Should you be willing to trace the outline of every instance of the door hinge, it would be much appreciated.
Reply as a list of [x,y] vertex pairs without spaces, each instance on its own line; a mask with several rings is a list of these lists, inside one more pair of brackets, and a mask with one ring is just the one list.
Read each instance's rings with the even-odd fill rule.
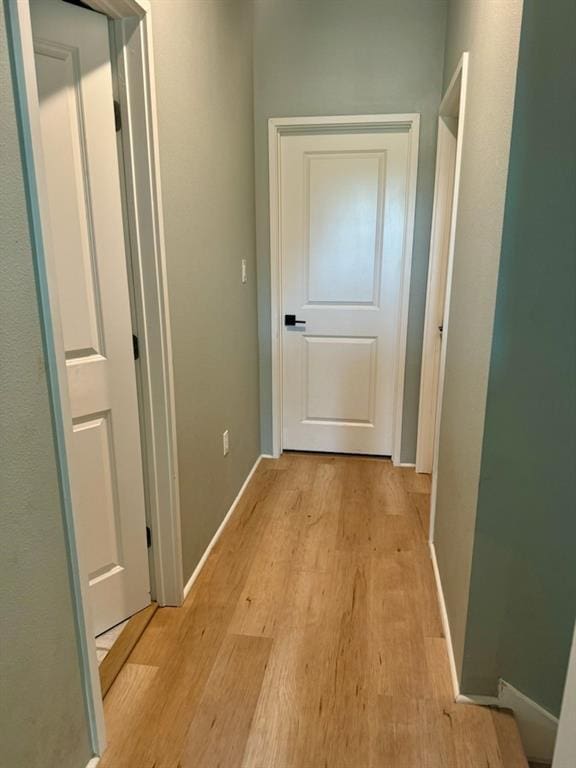
[[134,334],[132,334],[132,338],[133,350],[134,360],[138,360],[140,355],[139,350],[139,341],[138,337]]
[[114,110],[115,128],[116,132],[120,131],[122,126],[121,123],[121,109],[119,101],[115,100],[113,102]]
[[150,549],[152,545],[152,535],[150,526],[146,526],[146,532],[147,548]]

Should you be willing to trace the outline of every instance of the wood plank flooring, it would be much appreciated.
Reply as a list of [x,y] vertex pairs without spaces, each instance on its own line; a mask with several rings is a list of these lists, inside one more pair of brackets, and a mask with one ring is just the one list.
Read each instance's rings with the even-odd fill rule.
[[110,742],[99,768],[499,768],[527,768],[511,716],[494,710],[453,703],[448,660],[425,533],[430,488],[428,478],[383,460],[319,455],[285,454],[278,460],[263,460],[182,608],[158,610],[104,700]]

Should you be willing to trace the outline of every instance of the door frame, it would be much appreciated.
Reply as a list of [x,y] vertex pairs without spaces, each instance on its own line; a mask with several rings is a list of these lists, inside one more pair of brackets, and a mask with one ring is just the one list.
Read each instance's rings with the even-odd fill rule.
[[[455,238],[457,222],[462,158],[463,139],[465,130],[466,102],[468,80],[469,52],[464,52],[458,64],[439,107],[439,121],[444,117],[457,117],[458,121],[451,214],[449,236],[443,323],[443,341],[441,349],[435,410],[435,421],[432,466],[432,479],[430,507],[429,540],[433,544],[436,512],[439,440],[449,328]],[[428,291],[431,290],[432,273],[437,270],[440,253],[438,248],[431,252],[432,261],[429,267]],[[430,315],[432,308],[429,303],[430,297],[429,292],[427,296],[425,328],[434,322]],[[421,387],[430,387],[430,379],[423,365]],[[418,423],[418,440],[420,440],[423,421],[423,414],[421,410]],[[436,198],[437,191],[435,187],[434,210],[440,203]],[[424,346],[431,335],[424,335]],[[439,140],[445,134],[439,131]],[[419,471],[417,463],[416,471]]]
[[[438,330],[436,319],[438,313],[443,254],[447,251],[441,357],[446,345],[454,244],[454,228],[456,220],[460,174],[462,137],[464,125],[469,53],[464,52],[448,87],[439,108],[434,195],[423,341],[416,457],[416,472],[432,473],[435,450],[435,435],[439,424],[437,404],[442,392],[444,363],[436,363],[435,348]],[[455,141],[447,124],[447,120],[459,120],[457,133]]]
[[399,306],[398,341],[394,377],[395,382],[394,401],[393,445],[392,460],[395,465],[401,464],[402,425],[410,284],[414,231],[420,115],[416,113],[390,114],[272,118],[268,119],[270,236],[271,295],[271,354],[272,376],[272,448],[274,457],[279,457],[283,449],[282,378],[283,353],[282,332],[281,226],[280,145],[282,137],[288,135],[328,132],[333,133],[351,133],[369,130],[382,130],[408,133],[409,142],[407,188],[406,225],[404,242],[401,292]]
[[[140,357],[142,456],[147,505],[147,517],[151,527],[153,550],[151,579],[156,600],[161,605],[181,605],[183,598],[183,583],[172,353],[167,284],[153,58],[151,7],[148,0],[84,0],[87,4],[111,18],[112,56],[116,47],[119,96],[125,128],[122,135],[130,249],[135,292],[135,310],[141,342]],[[14,73],[14,86],[28,202],[33,254],[57,456],[64,529],[68,553],[73,606],[77,625],[81,668],[87,716],[95,765],[106,746],[103,706],[89,603],[87,571],[77,548],[70,485],[69,460],[72,434],[62,332],[55,279],[55,261],[50,230],[29,0],[9,0],[6,6],[9,43]]]

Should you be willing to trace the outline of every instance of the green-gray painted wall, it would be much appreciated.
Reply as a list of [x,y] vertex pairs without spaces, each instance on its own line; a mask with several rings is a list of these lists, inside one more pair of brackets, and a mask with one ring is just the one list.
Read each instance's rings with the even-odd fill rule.
[[439,439],[436,516],[434,538],[439,570],[449,619],[457,671],[461,676],[468,601],[493,322],[501,245],[522,8],[522,0],[449,0],[444,81],[448,84],[463,52],[470,51],[469,73],[462,155],[458,216],[454,249],[454,263],[449,325],[446,341],[446,365]]
[[81,683],[80,664],[72,602],[50,406],[33,265],[33,259],[5,26],[4,5],[0,3],[0,392],[0,588],[1,610],[0,668],[0,767],[5,768],[84,768],[91,755],[88,727]]
[[[247,0],[170,0],[153,0],[153,23],[161,172],[164,212],[167,268],[173,346],[184,574],[188,579],[233,501],[260,452],[255,242],[252,53],[252,3]],[[222,434],[228,428],[230,436],[230,455],[223,457]],[[248,284],[241,285],[241,259],[248,261]]]
[[434,176],[437,111],[441,96],[446,7],[445,0],[255,0],[254,78],[259,319],[261,374],[260,382],[262,439],[263,452],[270,453],[272,445],[269,212],[267,123],[268,117],[376,113],[421,112],[421,127],[414,250],[410,295],[403,424],[402,461],[414,461],[415,455],[423,325]]
[[505,215],[487,401],[462,684],[464,692],[494,694],[500,676],[555,715],[559,712],[576,611],[576,84],[574,73],[576,69],[576,6],[572,0],[525,0],[521,39]]

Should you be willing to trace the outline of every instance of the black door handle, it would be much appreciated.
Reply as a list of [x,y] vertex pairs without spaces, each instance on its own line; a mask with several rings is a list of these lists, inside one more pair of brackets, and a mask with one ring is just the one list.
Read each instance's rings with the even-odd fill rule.
[[293,314],[285,314],[284,319],[285,326],[294,326],[297,324],[304,324],[307,322],[304,320],[297,320],[295,315]]

